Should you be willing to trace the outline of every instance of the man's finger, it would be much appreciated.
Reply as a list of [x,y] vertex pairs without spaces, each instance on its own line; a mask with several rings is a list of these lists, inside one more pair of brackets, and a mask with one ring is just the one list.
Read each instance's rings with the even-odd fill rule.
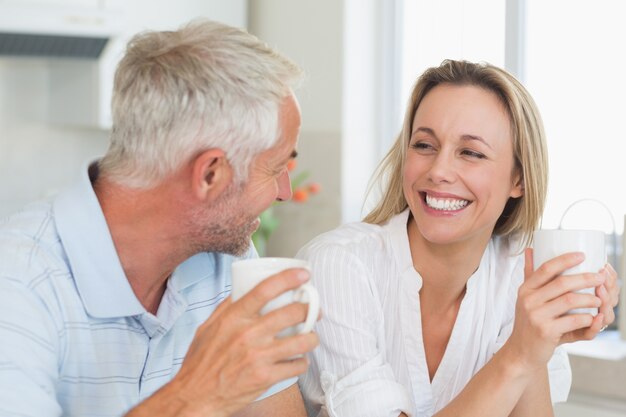
[[305,322],[308,312],[309,305],[304,303],[295,302],[269,312],[262,317],[261,322],[261,331],[265,334],[275,335],[286,328]]
[[314,349],[319,345],[319,338],[317,334],[312,332],[300,334],[277,340],[273,346],[270,358],[276,362],[289,360],[312,351]]

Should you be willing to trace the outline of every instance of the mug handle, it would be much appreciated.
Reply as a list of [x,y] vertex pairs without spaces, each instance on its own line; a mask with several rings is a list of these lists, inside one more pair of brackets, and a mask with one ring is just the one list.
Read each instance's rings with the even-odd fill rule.
[[306,303],[309,305],[306,320],[298,325],[296,329],[297,333],[300,334],[307,333],[313,330],[315,324],[320,311],[319,294],[315,287],[309,283],[306,283],[295,290],[294,297],[294,301],[302,303]]

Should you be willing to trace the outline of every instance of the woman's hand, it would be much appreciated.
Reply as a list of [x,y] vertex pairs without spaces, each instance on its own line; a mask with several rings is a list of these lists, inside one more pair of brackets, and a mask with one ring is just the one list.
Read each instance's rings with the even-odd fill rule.
[[[615,283],[611,283],[610,272],[588,273],[563,276],[562,272],[584,261],[584,253],[570,253],[562,255],[544,263],[535,271],[533,267],[532,248],[525,251],[525,281],[519,288],[514,327],[512,334],[505,346],[513,359],[530,372],[545,366],[557,346],[563,343],[592,339],[605,323],[609,305],[612,301]],[[591,314],[566,314],[569,310],[577,308],[593,308],[605,306],[594,318]],[[602,296],[575,293],[575,291],[596,286]],[[611,289],[603,293],[605,286]]]
[[602,304],[599,308],[599,313],[603,314],[604,320],[603,318],[602,329],[611,324],[615,320],[614,307],[618,304],[619,298],[619,286],[617,280],[617,273],[611,265],[607,263],[600,273],[605,275],[605,282],[596,288],[596,295],[602,300]]

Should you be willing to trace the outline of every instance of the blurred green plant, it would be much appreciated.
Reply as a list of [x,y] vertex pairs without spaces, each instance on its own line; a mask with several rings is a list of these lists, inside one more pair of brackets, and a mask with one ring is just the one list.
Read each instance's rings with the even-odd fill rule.
[[[291,187],[293,191],[292,198],[286,202],[275,202],[260,215],[260,226],[252,236],[252,240],[260,257],[267,255],[267,243],[271,235],[280,226],[280,220],[274,211],[277,204],[293,202],[300,204],[307,202],[310,196],[320,192],[321,186],[315,182],[305,182],[310,175],[309,171],[304,171],[294,176],[291,180]],[[297,165],[295,160],[291,160],[288,165],[288,171],[291,172],[295,170]]]

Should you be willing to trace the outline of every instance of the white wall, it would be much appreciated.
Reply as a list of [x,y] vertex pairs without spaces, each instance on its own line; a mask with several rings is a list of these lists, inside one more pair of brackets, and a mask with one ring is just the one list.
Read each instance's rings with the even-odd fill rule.
[[[53,194],[73,181],[83,163],[89,158],[103,154],[108,145],[108,131],[97,129],[55,126],[49,122],[49,62],[42,59],[0,57],[0,216],[7,215],[29,202]],[[247,0],[179,0],[175,2],[164,0],[135,0],[115,3],[124,5],[126,22],[133,30],[174,28],[195,17],[204,16],[236,26],[245,26],[247,19]],[[90,5],[98,3],[94,0],[88,1],[68,0],[19,0],[42,4]],[[54,106],[64,106],[62,101]],[[0,1],[0,14],[3,5]]]
[[41,60],[0,58],[0,216],[6,215],[32,200],[39,199],[55,192],[74,178],[78,168],[85,159],[103,152],[107,145],[107,133],[103,131],[54,127],[47,122],[48,106],[47,94],[48,88],[47,62]]
[[298,149],[298,168],[295,173],[305,170],[311,171],[310,179],[322,184],[322,192],[303,204],[291,202],[280,204],[276,210],[282,222],[268,242],[268,255],[293,256],[302,245],[318,234],[336,227],[341,221],[341,202],[340,193],[342,125],[343,21],[343,1],[333,0],[249,0],[249,30],[303,67],[307,74],[305,82],[296,94],[300,102],[303,118]]
[[[141,0],[125,1],[107,0],[123,6],[126,24],[135,32],[146,29],[170,29],[196,16],[210,17],[236,26],[244,26],[249,19],[252,32],[298,62],[307,71],[307,79],[298,93],[304,115],[300,144],[299,170],[311,170],[311,179],[322,184],[322,192],[303,205],[288,203],[278,209],[284,220],[269,245],[274,254],[293,255],[300,246],[317,234],[335,227],[341,222],[340,189],[341,132],[342,128],[343,2],[331,0],[317,1],[249,0],[187,0],[172,2],[165,0]],[[32,59],[0,57],[0,217],[11,213],[31,201],[55,194],[60,189],[73,182],[81,166],[89,159],[104,154],[108,145],[108,131],[95,128],[81,128],[53,125],[49,120],[50,62],[43,59]],[[23,0],[42,4],[91,5],[99,4],[96,0]],[[62,101],[54,106],[64,106]]]

